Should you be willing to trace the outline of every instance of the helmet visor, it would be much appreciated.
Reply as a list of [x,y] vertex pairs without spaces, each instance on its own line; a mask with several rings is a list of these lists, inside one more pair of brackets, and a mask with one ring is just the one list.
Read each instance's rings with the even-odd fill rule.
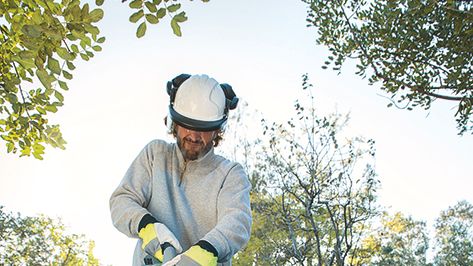
[[212,131],[221,129],[222,125],[226,122],[227,119],[225,115],[222,119],[221,119],[214,121],[206,121],[198,120],[186,117],[182,115],[175,111],[173,107],[170,104],[169,109],[169,113],[173,122],[184,128],[196,131]]

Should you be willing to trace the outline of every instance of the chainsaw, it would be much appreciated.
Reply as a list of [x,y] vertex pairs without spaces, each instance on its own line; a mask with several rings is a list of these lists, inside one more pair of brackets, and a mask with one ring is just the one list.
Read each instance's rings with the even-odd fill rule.
[[177,254],[177,253],[174,247],[172,246],[168,246],[170,247],[165,248],[163,255],[163,261],[161,262],[158,260],[157,260],[154,256],[147,254],[143,260],[143,266],[160,266],[174,258]]

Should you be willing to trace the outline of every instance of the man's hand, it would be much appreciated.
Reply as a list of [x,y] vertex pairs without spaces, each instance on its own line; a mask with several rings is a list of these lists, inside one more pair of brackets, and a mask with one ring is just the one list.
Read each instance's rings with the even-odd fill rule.
[[173,265],[182,266],[217,266],[217,256],[211,252],[204,249],[198,245],[194,245],[188,250],[182,254],[176,257],[170,261],[161,266],[175,266]]
[[155,223],[149,223],[139,231],[139,237],[143,240],[142,249],[148,254],[152,255],[161,262],[163,259],[163,251],[161,247],[167,243],[171,245],[175,248],[177,253],[182,252],[182,248],[179,242],[172,232],[162,223],[157,222]]

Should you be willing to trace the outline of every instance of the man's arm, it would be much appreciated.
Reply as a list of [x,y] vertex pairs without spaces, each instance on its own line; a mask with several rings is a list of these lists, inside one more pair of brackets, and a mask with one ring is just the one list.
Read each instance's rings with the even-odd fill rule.
[[110,200],[110,210],[113,224],[118,230],[130,237],[138,237],[138,230],[140,221],[145,215],[149,213],[145,207],[148,206],[151,197],[152,179],[152,158],[151,143],[144,148],[133,162],[126,173],[120,184],[112,194]]
[[241,165],[236,164],[229,172],[220,192],[217,205],[218,217],[218,222],[215,228],[205,235],[202,240],[206,241],[212,245],[217,251],[218,255],[218,262],[226,262],[247,243],[250,237],[252,220],[249,193],[250,193],[251,185],[245,172]]

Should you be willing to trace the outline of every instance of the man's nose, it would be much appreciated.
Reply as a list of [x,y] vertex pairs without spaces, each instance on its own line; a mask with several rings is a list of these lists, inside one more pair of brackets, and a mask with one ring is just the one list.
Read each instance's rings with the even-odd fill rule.
[[191,130],[186,129],[188,134],[188,137],[193,141],[201,140],[200,139],[201,137],[199,132],[198,132]]

